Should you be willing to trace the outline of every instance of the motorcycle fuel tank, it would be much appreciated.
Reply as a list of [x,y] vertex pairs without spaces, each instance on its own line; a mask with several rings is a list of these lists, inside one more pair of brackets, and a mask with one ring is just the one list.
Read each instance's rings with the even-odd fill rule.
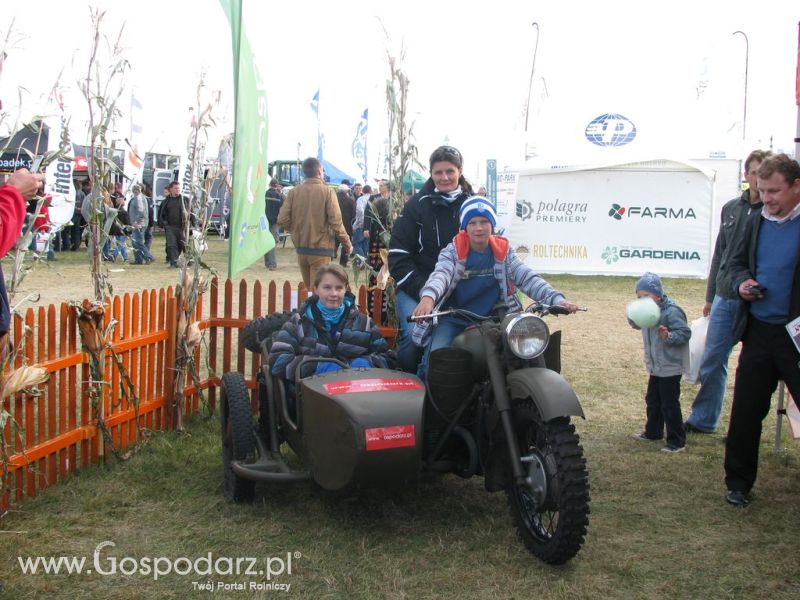
[[339,490],[349,487],[396,487],[416,481],[419,475],[422,450],[423,430],[424,385],[417,377],[403,372],[386,369],[347,369],[302,379],[302,427],[308,467],[312,478],[324,489]]
[[484,334],[480,327],[469,327],[457,336],[452,343],[452,347],[467,350],[472,356],[472,376],[477,382],[486,379],[488,375]]

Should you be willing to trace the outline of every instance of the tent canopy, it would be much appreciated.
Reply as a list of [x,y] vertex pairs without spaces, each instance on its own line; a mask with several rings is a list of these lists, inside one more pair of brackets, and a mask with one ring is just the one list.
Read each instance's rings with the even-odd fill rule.
[[416,192],[420,190],[428,179],[427,177],[413,170],[409,170],[403,177],[403,191],[407,193],[412,192]]
[[360,179],[356,178],[345,173],[328,161],[323,159],[322,163],[324,170],[324,178],[326,182],[331,183],[339,184],[346,179],[352,184]]

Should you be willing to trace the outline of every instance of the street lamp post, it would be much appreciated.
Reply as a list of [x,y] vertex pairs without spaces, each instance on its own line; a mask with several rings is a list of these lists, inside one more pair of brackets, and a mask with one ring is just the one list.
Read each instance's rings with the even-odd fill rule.
[[526,135],[528,131],[528,124],[530,109],[530,104],[532,85],[535,70],[536,56],[538,50],[539,32],[539,27],[538,22],[533,22],[532,25],[536,30],[536,40],[534,52],[529,83],[529,87],[526,107],[525,130]]
[[744,142],[746,136],[746,127],[747,105],[748,68],[749,66],[749,41],[747,36],[742,30],[737,30],[731,35],[741,34],[745,41],[746,46],[745,65],[744,99],[743,118],[742,134]]

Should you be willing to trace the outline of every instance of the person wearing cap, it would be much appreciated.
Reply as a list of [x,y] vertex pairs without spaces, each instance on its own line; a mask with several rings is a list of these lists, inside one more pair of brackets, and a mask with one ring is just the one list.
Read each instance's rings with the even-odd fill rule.
[[431,175],[419,192],[406,202],[401,214],[392,227],[388,258],[391,277],[396,283],[396,304],[400,327],[397,349],[398,367],[409,372],[417,371],[420,359],[420,351],[411,338],[412,326],[405,320],[414,310],[421,298],[420,292],[434,269],[441,251],[459,231],[459,210],[466,199],[473,195],[472,187],[463,174],[463,157],[456,148],[449,146],[440,146],[431,154],[429,162]]
[[[573,313],[579,308],[525,264],[516,254],[506,238],[493,234],[496,223],[496,213],[491,201],[481,196],[472,196],[463,203],[459,212],[460,231],[442,251],[434,269],[420,291],[420,301],[413,312],[414,316],[424,316],[436,311],[454,308],[463,309],[487,317],[497,303],[504,303],[512,310],[521,308],[514,294],[517,288],[534,300],[552,305],[560,305]],[[457,316],[448,315],[439,319],[434,328],[429,320],[418,321],[413,327],[412,336],[414,343],[425,349],[417,373],[419,377],[424,378],[430,352],[439,348],[450,346],[453,339],[471,323]]]
[[155,260],[145,242],[145,233],[149,224],[149,206],[146,197],[143,195],[141,186],[135,183],[132,187],[132,195],[128,204],[127,212],[129,224],[132,228],[131,238],[134,250],[134,264],[138,265],[151,263]]
[[[659,307],[659,319],[655,326],[642,329],[645,363],[649,376],[645,398],[646,410],[646,423],[644,431],[634,434],[632,438],[642,442],[651,442],[663,439],[666,429],[666,444],[661,451],[672,454],[681,452],[685,449],[686,435],[684,428],[680,404],[680,383],[682,374],[688,366],[689,355],[688,344],[691,334],[684,311],[665,294],[660,277],[655,273],[647,272],[636,282],[635,291],[639,298],[651,298]],[[628,320],[633,328],[640,329],[636,324]]]

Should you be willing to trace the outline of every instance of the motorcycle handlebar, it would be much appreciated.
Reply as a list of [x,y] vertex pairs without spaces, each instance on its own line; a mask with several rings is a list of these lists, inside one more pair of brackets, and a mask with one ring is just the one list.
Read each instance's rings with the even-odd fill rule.
[[410,323],[422,320],[433,319],[431,318],[452,315],[457,315],[478,321],[483,321],[492,318],[491,316],[484,316],[462,309],[450,309],[442,311],[434,312],[425,315],[419,315],[421,316],[411,315],[407,316],[406,320]]
[[[406,321],[410,323],[414,322],[453,314],[463,316],[478,321],[483,321],[492,318],[491,316],[482,316],[463,309],[451,309],[418,316],[412,315],[406,316]],[[558,305],[535,304],[527,309],[531,312],[539,312],[545,314],[562,315],[566,315],[570,314],[569,310],[565,307]],[[576,310],[582,312],[587,312],[589,307],[581,307]]]

